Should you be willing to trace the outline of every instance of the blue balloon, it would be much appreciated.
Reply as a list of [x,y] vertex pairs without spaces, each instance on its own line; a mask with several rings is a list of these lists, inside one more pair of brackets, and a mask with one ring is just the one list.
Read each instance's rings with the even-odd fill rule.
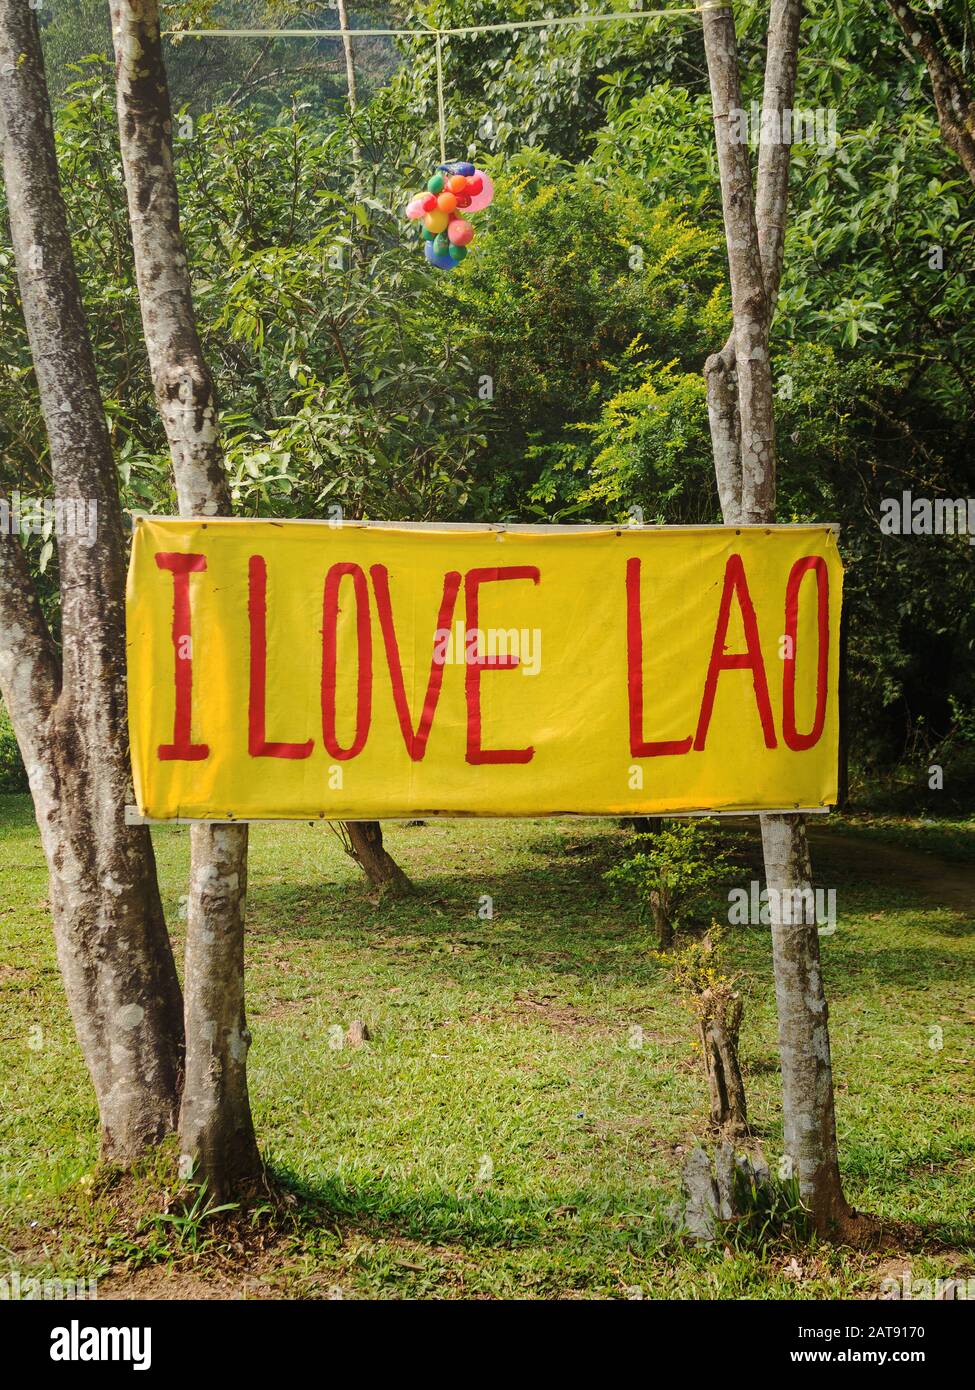
[[469,177],[474,175],[475,171],[475,164],[465,161],[454,161],[438,166],[438,171],[450,174],[464,175]]
[[430,263],[438,268],[445,270],[452,270],[456,268],[456,262],[448,255],[438,255],[434,250],[432,242],[428,241],[424,243],[424,251],[426,258]]

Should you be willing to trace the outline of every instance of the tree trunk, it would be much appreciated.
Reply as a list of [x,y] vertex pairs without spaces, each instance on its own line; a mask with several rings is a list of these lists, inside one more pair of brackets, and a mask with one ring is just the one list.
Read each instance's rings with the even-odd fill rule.
[[[732,297],[737,388],[737,432],[740,436],[740,506],[734,513],[729,505],[736,489],[729,474],[731,396],[726,346],[720,370],[712,357],[707,367],[716,469],[726,523],[760,523],[774,521],[776,472],[773,397],[768,346],[769,326],[780,275],[788,184],[789,148],[776,131],[783,107],[792,102],[802,0],[773,0],[770,16],[757,201],[753,193],[748,144],[731,130],[731,113],[742,109],[735,23],[732,9],[705,9],[702,18],[714,117]],[[772,925],[773,964],[779,1020],[786,1153],[798,1174],[801,1195],[820,1233],[845,1228],[851,1216],[840,1187],[826,1003],[819,966],[817,925],[804,922]],[[762,816],[761,821],[767,886],[782,893],[811,887],[811,871],[805,823],[799,816]],[[778,138],[777,149],[763,148]]]
[[[761,823],[767,882],[780,890],[769,896],[783,1085],[784,1151],[791,1161],[803,1203],[809,1208],[819,1233],[844,1232],[853,1215],[843,1196],[838,1165],[828,1014],[821,974],[818,931],[811,888],[812,874],[806,835],[796,835],[796,817],[764,816]],[[782,923],[782,903],[790,903],[789,922]]]
[[706,991],[702,998],[701,1039],[709,1090],[712,1125],[730,1137],[742,1137],[748,1134],[745,1093],[738,1054],[738,1043],[744,1003],[738,994],[726,995],[720,992],[715,998]]
[[920,17],[911,7],[900,0],[887,0],[888,5],[909,43],[911,53],[920,56],[926,65],[931,83],[942,138],[962,164],[971,182],[975,184],[975,109],[970,88],[949,55],[941,51],[931,28],[931,17]]
[[[120,139],[142,319],[156,399],[170,447],[181,515],[227,515],[233,510],[220,447],[216,394],[198,338],[173,165],[171,105],[161,47],[157,0],[111,0]],[[246,1056],[250,1038],[245,1018],[243,968],[248,828],[196,825],[192,828],[185,984],[186,1075],[180,1122],[182,1161],[219,1198],[253,1187],[264,1173],[253,1130],[246,1079]]]
[[246,897],[247,844],[238,827],[194,825],[191,832],[193,844],[189,898],[195,915],[194,929],[187,933],[185,968],[187,1007],[187,1064],[180,1120],[181,1155],[185,1165],[192,1163],[194,1177],[205,1178],[209,1196],[217,1202],[253,1192],[263,1174],[250,1110],[246,1064],[251,1039],[245,1013],[243,905]]
[[657,949],[661,951],[670,950],[673,945],[674,935],[672,917],[663,896],[658,892],[654,891],[651,896],[651,905],[657,941]]
[[[124,599],[125,563],[118,485],[60,190],[50,110],[35,12],[21,0],[0,0],[0,124],[7,203],[23,308],[49,441],[54,491],[62,516],[58,545],[63,651],[60,661],[41,610],[18,537],[0,537],[0,684],[27,771],[48,868],[57,952],[72,1019],[98,1099],[103,1157],[128,1164],[175,1127],[183,1059],[181,996],[162,911],[149,830],[125,825],[125,805],[131,799],[125,685]],[[82,516],[95,525],[94,532],[77,524]]]
[[357,93],[352,42],[349,32],[347,11],[345,0],[337,0],[339,24],[342,31],[342,39],[347,79],[348,103],[350,115],[354,116],[357,109]]
[[413,891],[411,881],[384,847],[381,825],[377,822],[347,822],[344,827],[349,839],[349,852],[363,870],[371,884],[379,889],[382,895],[401,896]]

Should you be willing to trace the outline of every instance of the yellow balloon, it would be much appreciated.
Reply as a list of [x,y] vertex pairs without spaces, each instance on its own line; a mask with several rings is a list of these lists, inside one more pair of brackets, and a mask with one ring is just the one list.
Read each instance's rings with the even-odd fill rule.
[[429,231],[436,234],[443,231],[447,228],[449,221],[448,213],[438,210],[426,214],[424,218],[424,224]]

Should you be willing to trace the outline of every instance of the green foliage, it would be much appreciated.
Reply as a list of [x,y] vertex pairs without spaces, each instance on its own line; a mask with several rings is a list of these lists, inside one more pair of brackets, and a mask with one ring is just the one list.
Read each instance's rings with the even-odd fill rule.
[[[440,284],[426,270],[400,214],[407,187],[418,175],[398,151],[405,134],[394,104],[380,102],[356,127],[365,166],[357,203],[350,191],[351,131],[344,120],[324,129],[303,110],[288,108],[270,125],[257,112],[220,110],[198,118],[191,137],[176,143],[183,220],[204,346],[216,377],[234,498],[243,513],[315,516],[337,503],[348,516],[455,517],[469,500],[469,461],[484,442],[475,380],[444,310]],[[98,76],[77,84],[59,118],[59,152],[100,377],[128,506],[170,512],[174,506],[166,449],[148,378],[127,241],[125,203],[118,165],[111,90]],[[46,492],[46,441],[32,389],[32,370],[10,261],[0,257],[0,317],[11,324],[11,367],[0,376],[0,403],[9,396],[9,484]]]
[[27,777],[11,722],[5,706],[0,700],[0,793],[18,792],[27,790]]
[[[491,379],[493,398],[488,427],[491,498],[500,511],[557,518],[592,508],[600,517],[617,510],[630,483],[609,481],[590,491],[589,483],[611,472],[616,460],[604,448],[617,397],[659,377],[661,360],[690,370],[727,326],[727,303],[721,282],[720,243],[667,203],[648,210],[628,191],[603,180],[585,167],[573,170],[559,161],[526,156],[513,159],[497,182],[498,192],[474,254],[448,286],[450,311],[479,379]],[[672,453],[681,446],[675,434],[661,446]]]
[[[518,32],[495,32],[449,36],[443,47],[444,83],[448,94],[449,144],[456,158],[466,150],[510,156],[524,146],[578,161],[589,153],[603,120],[600,99],[605,83],[631,96],[668,77],[697,85],[704,60],[700,25],[689,9],[686,19],[656,16],[634,22],[550,27]],[[498,23],[501,17],[495,0],[403,0],[394,7],[407,26],[451,28]],[[396,80],[419,115],[432,127],[436,121],[435,51],[433,43],[410,39],[401,41],[405,62]],[[502,13],[505,23],[579,14],[577,0],[541,4],[538,0],[508,0]],[[625,0],[606,1],[598,12],[630,14],[634,7]]]
[[634,837],[635,852],[607,871],[604,876],[622,902],[635,903],[643,920],[653,920],[659,932],[705,925],[711,918],[717,890],[727,885],[730,869],[729,857],[719,849],[714,832],[714,822],[705,819],[666,822],[654,835]]
[[612,516],[635,515],[647,523],[690,523],[719,518],[708,424],[705,385],[700,373],[680,371],[674,362],[663,364],[642,364],[639,383],[609,398],[597,420],[584,426],[598,448],[588,471],[591,482],[581,496],[586,503],[599,501]]

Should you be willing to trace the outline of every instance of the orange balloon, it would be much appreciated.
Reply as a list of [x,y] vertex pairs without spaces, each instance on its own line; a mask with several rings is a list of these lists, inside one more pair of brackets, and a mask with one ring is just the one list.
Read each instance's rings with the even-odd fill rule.
[[465,175],[453,175],[448,180],[448,189],[455,194],[466,192],[467,178]]
[[438,210],[428,213],[424,218],[424,224],[429,232],[436,234],[445,231],[450,219],[448,213]]
[[448,191],[440,194],[437,200],[438,207],[440,211],[449,214],[456,210],[457,204],[457,199],[454,193]]

